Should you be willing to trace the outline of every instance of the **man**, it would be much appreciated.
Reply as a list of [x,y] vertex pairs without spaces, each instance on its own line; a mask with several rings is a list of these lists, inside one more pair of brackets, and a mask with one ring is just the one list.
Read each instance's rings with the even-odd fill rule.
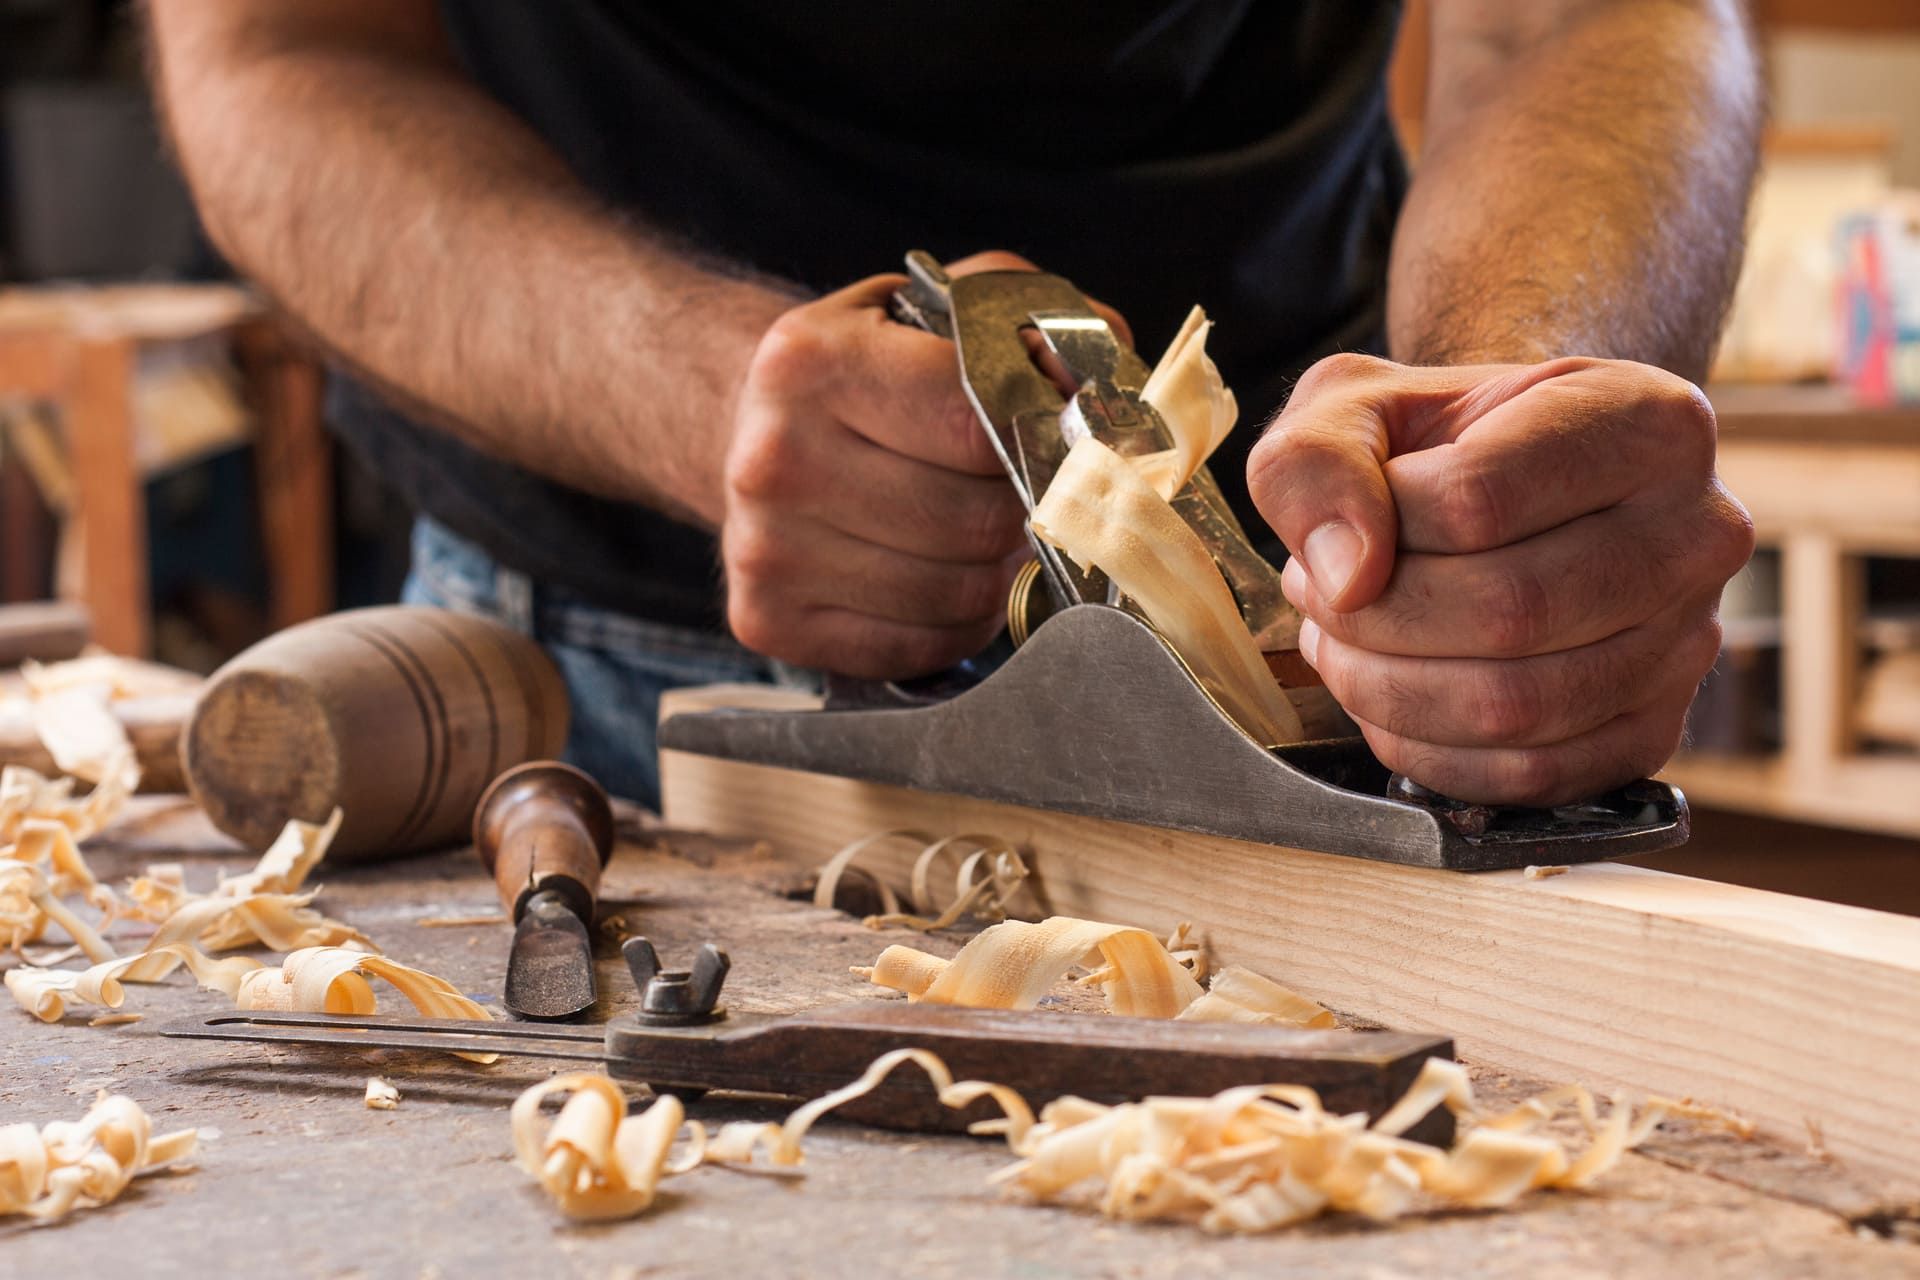
[[1245,427],[1212,464],[1250,526],[1292,548],[1288,593],[1310,620],[1301,644],[1386,764],[1458,798],[1535,803],[1569,800],[1655,769],[1675,750],[1694,689],[1718,650],[1717,594],[1752,549],[1747,517],[1713,477],[1714,419],[1697,389],[1736,270],[1759,111],[1754,58],[1737,0],[1435,0],[1425,148],[1410,186],[1384,109],[1383,76],[1400,10],[1388,0],[975,0],[971,3],[401,0],[151,0],[161,99],[211,235],[358,375],[334,408],[341,431],[425,513],[416,539],[415,596],[510,616],[550,645],[576,694],[575,758],[643,800],[655,794],[650,723],[659,689],[688,681],[770,677],[773,661],[881,678],[938,670],[989,643],[1023,547],[1021,512],[961,394],[949,345],[886,319],[887,269],[915,245],[969,269],[1037,263],[1113,303],[1154,351],[1194,301],[1218,320],[1212,349],[1250,414],[1287,406],[1264,437]]

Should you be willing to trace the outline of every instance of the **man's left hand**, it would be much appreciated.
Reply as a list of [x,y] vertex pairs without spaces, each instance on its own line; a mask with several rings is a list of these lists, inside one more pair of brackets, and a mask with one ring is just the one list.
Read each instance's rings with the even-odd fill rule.
[[1282,577],[1287,596],[1306,618],[1300,646],[1385,765],[1440,793],[1470,802],[1545,805],[1575,801],[1658,770],[1678,747],[1694,692],[1719,653],[1719,593],[1754,548],[1751,519],[1715,476],[1716,419],[1695,385],[1649,365],[1574,357],[1532,366],[1412,367],[1346,354],[1313,366],[1249,459],[1248,483],[1255,504],[1294,554]]

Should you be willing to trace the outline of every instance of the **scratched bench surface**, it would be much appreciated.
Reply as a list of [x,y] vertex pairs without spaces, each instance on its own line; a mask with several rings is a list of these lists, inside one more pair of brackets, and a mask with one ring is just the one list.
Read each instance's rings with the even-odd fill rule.
[[[1195,1276],[1242,1274],[1379,1277],[1399,1274],[1865,1276],[1920,1273],[1920,1247],[1875,1238],[1849,1220],[1872,1215],[1875,1190],[1798,1152],[1716,1136],[1668,1133],[1606,1178],[1598,1194],[1536,1194],[1511,1211],[1421,1216],[1382,1228],[1335,1219],[1255,1239],[1215,1239],[1186,1226],[1113,1224],[1082,1208],[1033,1206],[1001,1195],[985,1179],[1010,1158],[998,1141],[887,1133],[827,1122],[809,1136],[804,1179],[708,1168],[671,1180],[647,1216],[619,1224],[569,1226],[512,1161],[506,1106],[549,1067],[511,1058],[486,1068],[417,1053],[356,1053],[158,1038],[159,1023],[220,1007],[220,998],[177,981],[127,991],[143,1022],[126,1026],[40,1025],[10,1003],[0,1011],[0,1123],[76,1118],[101,1087],[133,1096],[163,1131],[190,1125],[218,1130],[191,1171],[141,1179],[116,1203],[47,1229],[0,1224],[9,1275],[447,1276],[460,1274],[925,1276]],[[847,974],[903,934],[874,934],[849,917],[790,899],[793,871],[747,844],[629,828],[606,877],[601,912],[652,938],[669,961],[710,939],[732,952],[731,1007],[787,1012],[838,1000],[886,998]],[[504,924],[433,927],[422,921],[497,913],[491,886],[468,850],[366,868],[323,871],[321,907],[369,933],[396,959],[443,975],[490,1004],[498,1001],[509,936]],[[89,853],[98,874],[115,881],[157,860],[182,860],[194,888],[251,861],[178,803],[148,801]],[[704,1119],[779,1118],[785,1107],[709,1097],[692,1110]],[[610,938],[601,939],[603,1010],[632,1002]],[[361,1100],[368,1074],[385,1075],[404,1095],[397,1111],[368,1111]],[[1480,1082],[1494,1097],[1520,1097],[1542,1083],[1494,1076]],[[963,939],[946,934],[921,945],[951,952]],[[410,1011],[381,983],[383,1012]]]

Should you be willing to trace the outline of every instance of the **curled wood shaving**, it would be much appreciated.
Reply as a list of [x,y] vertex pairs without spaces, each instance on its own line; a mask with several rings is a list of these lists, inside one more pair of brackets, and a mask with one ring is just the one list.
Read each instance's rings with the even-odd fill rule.
[[[944,1062],[929,1051],[906,1047],[880,1056],[855,1082],[802,1105],[782,1124],[734,1121],[710,1138],[701,1122],[685,1122],[683,1105],[673,1095],[662,1095],[638,1116],[629,1115],[624,1095],[608,1077],[586,1073],[563,1075],[525,1090],[511,1108],[510,1125],[518,1162],[554,1200],[566,1217],[584,1221],[626,1218],[641,1214],[652,1204],[662,1179],[688,1172],[704,1163],[745,1164],[762,1151],[771,1166],[792,1170],[803,1164],[802,1140],[814,1124],[827,1113],[876,1089],[897,1066],[911,1061],[929,1073],[944,1104],[960,1110],[982,1097],[992,1097],[1003,1107],[1004,1117],[970,1125],[972,1132],[1002,1134],[1017,1142],[1034,1120],[1021,1096],[1006,1086],[982,1081],[954,1082]],[[556,1093],[570,1094],[553,1124],[542,1133],[538,1114],[543,1100]],[[669,1162],[669,1154],[684,1124],[690,1138],[681,1159]]]
[[1085,568],[1099,568],[1138,606],[1207,692],[1235,722],[1264,746],[1300,741],[1306,734],[1299,716],[1271,674],[1216,563],[1197,534],[1133,466],[1097,439],[1084,437],[1074,445],[1030,517],[1033,531]]
[[1213,976],[1207,991],[1178,1014],[1178,1019],[1196,1021],[1222,1021],[1284,1025],[1311,1028],[1332,1028],[1338,1024],[1332,1013],[1315,1002],[1240,966],[1228,966]]
[[82,971],[21,966],[8,970],[3,981],[21,1007],[43,1021],[54,1022],[65,1016],[68,1004],[95,1005],[118,1010],[125,1000],[123,981],[157,981],[184,963],[202,986],[235,999],[242,976],[262,967],[261,962],[245,956],[213,960],[185,942],[150,946],[139,955],[110,958]]
[[842,1105],[871,1093],[898,1067],[909,1061],[922,1068],[933,1081],[940,1101],[949,1108],[964,1109],[983,1096],[993,1097],[1003,1110],[1002,1117],[969,1125],[969,1131],[980,1134],[1005,1134],[1011,1143],[1021,1140],[1034,1121],[1030,1109],[1018,1093],[1004,1085],[981,1081],[955,1082],[943,1060],[929,1050],[904,1047],[879,1056],[854,1082],[803,1104],[782,1123],[736,1122],[723,1126],[719,1133],[703,1144],[706,1161],[716,1163],[750,1163],[756,1151],[763,1151],[772,1166],[791,1168],[803,1163],[802,1140],[820,1118]]
[[1571,868],[1565,865],[1529,865],[1523,869],[1523,878],[1533,880],[1548,878],[1567,874]]
[[[1035,1116],[1019,1093],[989,1081],[954,1082],[943,1060],[926,1050],[905,1047],[878,1057],[855,1082],[800,1106],[782,1123],[734,1122],[710,1138],[698,1121],[687,1123],[690,1144],[679,1162],[667,1162],[685,1117],[678,1101],[665,1096],[639,1117],[630,1117],[618,1087],[600,1075],[567,1075],[526,1090],[512,1107],[512,1133],[520,1165],[537,1179],[570,1218],[601,1219],[634,1216],[651,1205],[661,1179],[707,1163],[750,1163],[760,1154],[775,1168],[795,1170],[803,1163],[802,1140],[819,1117],[877,1088],[894,1069],[911,1062],[928,1074],[942,1103],[958,1110],[991,1096],[1004,1115],[970,1125],[970,1132],[1001,1134],[1019,1160],[991,1178],[1041,1201],[1061,1200],[1090,1186],[1099,1211],[1120,1221],[1184,1220],[1217,1232],[1264,1233],[1336,1211],[1383,1222],[1423,1208],[1502,1208],[1533,1189],[1590,1187],[1681,1104],[1651,1098],[1638,1116],[1619,1098],[1602,1118],[1590,1092],[1576,1086],[1557,1089],[1501,1114],[1481,1114],[1463,1066],[1432,1058],[1400,1101],[1370,1126],[1363,1114],[1329,1114],[1314,1089],[1297,1085],[1249,1085],[1205,1097],[1157,1097],[1111,1106],[1063,1095]],[[1450,1151],[1401,1136],[1438,1105],[1455,1113],[1462,1133]],[[1571,1111],[1589,1138],[1577,1153],[1539,1130]],[[538,1117],[541,1100],[558,1091],[573,1095],[543,1136]]]
[[[1210,1098],[1158,1098],[1110,1107],[1066,1097],[1048,1106],[1017,1152],[1022,1160],[995,1177],[1041,1200],[1058,1199],[1081,1184],[1094,1183],[1099,1211],[1122,1220],[1186,1219],[1215,1231],[1252,1232],[1278,1229],[1328,1212],[1349,1212],[1376,1220],[1389,1220],[1421,1207],[1497,1208],[1536,1188],[1588,1187],[1652,1131],[1669,1105],[1653,1099],[1638,1117],[1618,1099],[1604,1120],[1585,1089],[1557,1090],[1503,1115],[1480,1117],[1463,1067],[1434,1058],[1399,1104],[1370,1127],[1362,1116],[1326,1113],[1314,1091],[1300,1086],[1251,1086],[1224,1091]],[[1437,1105],[1451,1107],[1464,1129],[1450,1152],[1399,1136]],[[1590,1139],[1577,1156],[1537,1129],[1572,1107]]]
[[[667,1158],[684,1119],[684,1106],[673,1095],[662,1095],[642,1114],[630,1117],[624,1095],[608,1077],[587,1073],[571,1073],[548,1080],[523,1092],[511,1108],[510,1125],[519,1166],[535,1178],[568,1218],[584,1222],[634,1217],[652,1205],[660,1180],[669,1173]],[[553,1124],[542,1135],[538,1112],[543,1100],[556,1092],[570,1094]]]
[[1195,305],[1151,374],[1140,394],[1161,415],[1174,441],[1174,449],[1133,459],[1133,465],[1161,497],[1170,501],[1229,434],[1238,418],[1237,402],[1204,348],[1212,326],[1201,308]]
[[398,1089],[387,1080],[378,1076],[367,1079],[364,1098],[364,1104],[367,1109],[378,1110],[391,1110],[396,1109],[401,1099]]
[[0,767],[0,847],[15,841],[22,823],[30,819],[48,819],[66,826],[78,842],[95,834],[115,818],[134,789],[125,769],[108,771],[107,777],[82,798],[73,796],[75,779],[69,776],[51,780],[23,766]]
[[369,978],[381,978],[393,986],[425,1017],[491,1020],[487,1011],[444,979],[379,956],[343,947],[309,947],[287,955],[280,966],[255,968],[242,976],[235,992],[236,1006],[242,1009],[299,1011],[365,1015],[376,1012],[376,1001]]
[[[1230,967],[1213,976],[1211,989],[1204,992],[1192,969],[1164,943],[1140,929],[1066,917],[1054,917],[1038,924],[1012,920],[989,928],[970,940],[951,961],[906,946],[888,946],[871,968],[855,968],[855,973],[878,985],[904,992],[910,999],[987,1008],[1030,1009],[1073,968],[1089,970],[1075,981],[1101,987],[1109,1011],[1127,1016],[1256,1022],[1315,1027],[1334,1026],[1333,1014],[1311,1001],[1244,968]],[[1182,944],[1187,937],[1183,927],[1168,941]]]
[[[934,839],[925,833],[911,830],[891,830],[877,833],[849,844],[834,855],[819,871],[812,898],[814,906],[826,910],[834,910],[841,880],[863,853],[889,841],[902,839],[925,845]],[[883,915],[899,914],[900,904],[897,896],[889,885],[875,877],[874,882],[881,898]]]
[[241,897],[257,893],[292,893],[298,891],[328,850],[344,819],[344,811],[336,806],[324,825],[290,819],[252,869],[240,875],[221,878],[214,891],[216,896]]
[[[927,842],[913,864],[909,885],[909,900],[915,912],[890,911],[865,917],[862,923],[869,928],[902,927],[924,932],[948,928],[967,915],[986,920],[1004,920],[1008,905],[1030,872],[1015,847],[991,835],[961,834]],[[944,909],[935,907],[932,871],[942,856],[966,848],[971,849],[961,861],[955,874],[953,897]],[[829,870],[837,877],[853,866],[853,860],[877,843],[871,839],[854,842],[821,869],[821,883],[827,883]],[[918,832],[889,832],[880,839],[921,838]]]
[[133,1178],[189,1156],[196,1150],[198,1134],[189,1129],[153,1138],[150,1119],[130,1098],[102,1094],[79,1122],[53,1122],[39,1129],[27,1122],[0,1126],[0,1216],[21,1214],[45,1223],[57,1222],[75,1210],[98,1207],[118,1198]]
[[113,958],[114,952],[92,925],[81,919],[55,895],[48,877],[36,864],[11,857],[0,857],[0,930],[5,930],[9,944],[17,950],[25,943],[37,939],[48,922],[59,925],[90,958],[97,961]]
[[866,976],[874,983],[906,992],[913,1000],[978,1007],[1029,1009],[1074,967],[1094,967],[1089,983],[1100,986],[1111,1010],[1121,1015],[1172,1018],[1201,995],[1200,985],[1154,936],[1140,929],[1066,917],[1054,917],[1038,924],[1012,920],[993,926],[972,939],[951,962],[901,946],[886,948]]
[[65,773],[94,784],[106,784],[110,778],[130,794],[138,783],[140,771],[126,729],[107,707],[112,690],[106,685],[74,685],[34,697],[33,715],[36,733],[58,767]]

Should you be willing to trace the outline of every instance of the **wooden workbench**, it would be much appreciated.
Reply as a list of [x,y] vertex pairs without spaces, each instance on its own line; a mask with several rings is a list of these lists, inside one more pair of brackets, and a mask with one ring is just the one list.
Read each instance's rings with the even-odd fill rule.
[[[1218,1240],[1181,1226],[1127,1227],[1072,1209],[1007,1202],[983,1180],[1009,1158],[996,1141],[889,1134],[827,1122],[808,1139],[805,1179],[710,1168],[673,1180],[648,1216],[622,1224],[568,1226],[511,1161],[506,1105],[546,1067],[508,1058],[490,1069],[413,1053],[346,1054],[158,1038],[157,1023],[217,1008],[220,999],[175,982],[129,989],[128,1007],[148,1014],[132,1026],[40,1025],[10,1004],[0,1012],[0,1123],[77,1117],[100,1087],[126,1093],[146,1107],[161,1130],[191,1125],[217,1130],[192,1172],[141,1179],[119,1202],[48,1229],[0,1224],[0,1253],[11,1276],[108,1275],[437,1276],[448,1275],[983,1276],[1430,1275],[1912,1275],[1920,1270],[1920,1247],[1885,1240],[1849,1219],[1871,1219],[1878,1190],[1801,1153],[1681,1130],[1663,1134],[1589,1194],[1541,1194],[1504,1213],[1449,1213],[1381,1227],[1326,1221],[1274,1237]],[[670,961],[709,939],[728,947],[735,961],[727,999],[735,1008],[791,1010],[831,1000],[885,998],[847,975],[892,937],[793,899],[794,871],[749,844],[629,828],[607,875],[602,912],[653,938]],[[500,990],[508,938],[504,924],[428,928],[422,920],[490,913],[498,907],[476,861],[466,850],[325,875],[321,906],[372,934],[394,958],[442,973],[486,1002]],[[194,888],[251,861],[177,802],[149,801],[89,851],[97,873],[116,880],[155,860],[183,860]],[[702,1118],[779,1117],[786,1107],[708,1099],[693,1109]],[[371,1073],[392,1079],[405,1097],[395,1112],[367,1111],[360,1096]],[[610,941],[603,949],[602,988],[618,1008],[632,997]],[[1482,1089],[1516,1098],[1540,1082],[1485,1077]]]

